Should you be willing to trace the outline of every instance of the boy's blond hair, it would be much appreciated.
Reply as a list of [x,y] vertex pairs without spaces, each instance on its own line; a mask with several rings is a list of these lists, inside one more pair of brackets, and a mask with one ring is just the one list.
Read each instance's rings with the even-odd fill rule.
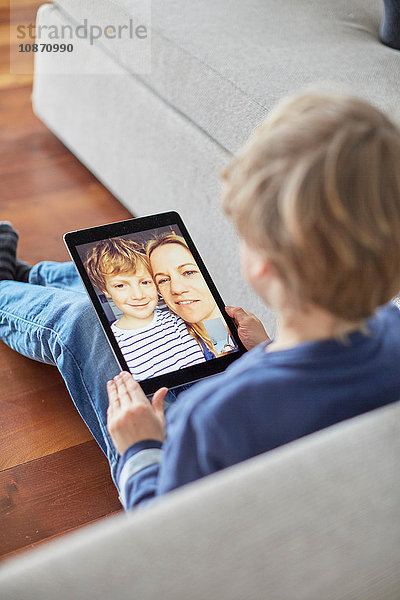
[[249,245],[263,252],[285,285],[292,301],[305,305],[312,303],[345,320],[360,320],[372,315],[376,308],[390,300],[400,290],[400,129],[378,109],[358,98],[337,94],[302,92],[282,101],[260,126],[240,154],[222,174],[226,184],[222,202],[226,213],[231,216],[240,234]]
[[91,249],[88,254],[85,261],[85,267],[92,282],[100,291],[106,291],[107,282],[105,277],[116,275],[120,273],[136,272],[138,264],[142,264],[150,273],[150,269],[147,257],[142,246],[130,239],[118,238],[112,238],[100,242]]

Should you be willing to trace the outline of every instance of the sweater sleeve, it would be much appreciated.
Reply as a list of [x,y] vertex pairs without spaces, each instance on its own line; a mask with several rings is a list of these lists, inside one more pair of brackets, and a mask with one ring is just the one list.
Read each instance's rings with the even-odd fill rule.
[[176,410],[174,418],[169,420],[167,430],[167,439],[163,445],[155,440],[146,440],[133,445],[126,451],[120,459],[117,475],[120,491],[120,498],[124,508],[128,510],[145,503],[176,488],[196,480],[211,472],[200,458],[203,453],[204,442],[202,432],[198,430],[190,412],[185,411],[185,407],[180,403],[181,413]]
[[[147,440],[134,444],[121,456],[117,473],[122,504],[128,510],[176,488],[196,480],[218,469],[219,466],[214,457],[215,450],[218,445],[218,428],[210,413],[199,410],[206,393],[204,386],[199,386],[199,390],[189,390],[181,394],[177,402],[169,410],[166,415],[167,427],[167,437],[164,444],[155,440]],[[210,444],[210,435],[214,440]]]
[[[237,379],[231,377],[227,380],[228,371],[199,383],[179,395],[178,399],[166,414],[166,439],[163,444],[153,440],[148,440],[135,444],[128,449],[121,458],[117,475],[120,487],[121,499],[125,508],[129,509],[233,464],[250,455],[247,440],[241,434],[239,442],[234,434],[238,427],[238,423],[243,423],[246,414],[247,380],[240,385]],[[236,409],[232,412],[228,400],[235,398]]]
[[121,502],[126,510],[130,509],[153,498],[156,492],[156,486],[159,468],[159,464],[162,454],[162,443],[157,440],[144,440],[133,445],[126,450],[120,459],[117,472],[117,478],[119,485]]

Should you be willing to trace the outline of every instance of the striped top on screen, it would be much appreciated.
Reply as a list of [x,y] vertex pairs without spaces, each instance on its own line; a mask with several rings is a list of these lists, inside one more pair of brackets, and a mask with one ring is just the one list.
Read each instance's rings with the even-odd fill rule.
[[157,376],[206,361],[204,355],[199,345],[188,332],[184,321],[167,308],[163,309],[156,308],[152,322],[144,328],[133,330],[122,330],[114,322],[111,327],[119,346],[132,374],[137,381],[141,381],[151,377]]

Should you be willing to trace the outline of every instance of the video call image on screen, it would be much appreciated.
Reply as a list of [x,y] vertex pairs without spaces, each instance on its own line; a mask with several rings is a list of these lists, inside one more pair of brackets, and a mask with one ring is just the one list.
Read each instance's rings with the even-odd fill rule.
[[117,237],[79,246],[78,252],[96,292],[120,349],[131,372],[138,382],[217,358],[237,349],[222,315],[178,227],[172,225],[138,233]]

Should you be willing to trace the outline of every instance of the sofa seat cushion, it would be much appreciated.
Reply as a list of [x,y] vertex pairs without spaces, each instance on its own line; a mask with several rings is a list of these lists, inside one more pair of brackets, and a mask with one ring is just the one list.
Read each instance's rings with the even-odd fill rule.
[[400,585],[400,538],[398,458],[400,451],[400,404],[396,403],[338,424],[183,487],[141,509],[105,520],[5,563],[0,568],[0,586],[3,600],[155,600],[202,600],[207,599],[230,600],[398,600]]
[[[151,0],[151,67],[145,73],[132,73],[164,100],[193,122],[226,150],[235,153],[258,123],[282,95],[316,81],[329,80],[343,84],[385,109],[397,106],[400,74],[400,53],[379,43],[379,28],[382,15],[382,0],[298,0],[289,3],[278,0],[229,0],[200,0],[196,2]],[[82,23],[85,18],[91,23],[101,25],[126,23],[131,18],[137,23],[149,24],[149,0],[86,0],[55,0],[55,4],[76,22]],[[111,40],[103,38],[99,41],[129,72],[134,44],[129,39]]]

